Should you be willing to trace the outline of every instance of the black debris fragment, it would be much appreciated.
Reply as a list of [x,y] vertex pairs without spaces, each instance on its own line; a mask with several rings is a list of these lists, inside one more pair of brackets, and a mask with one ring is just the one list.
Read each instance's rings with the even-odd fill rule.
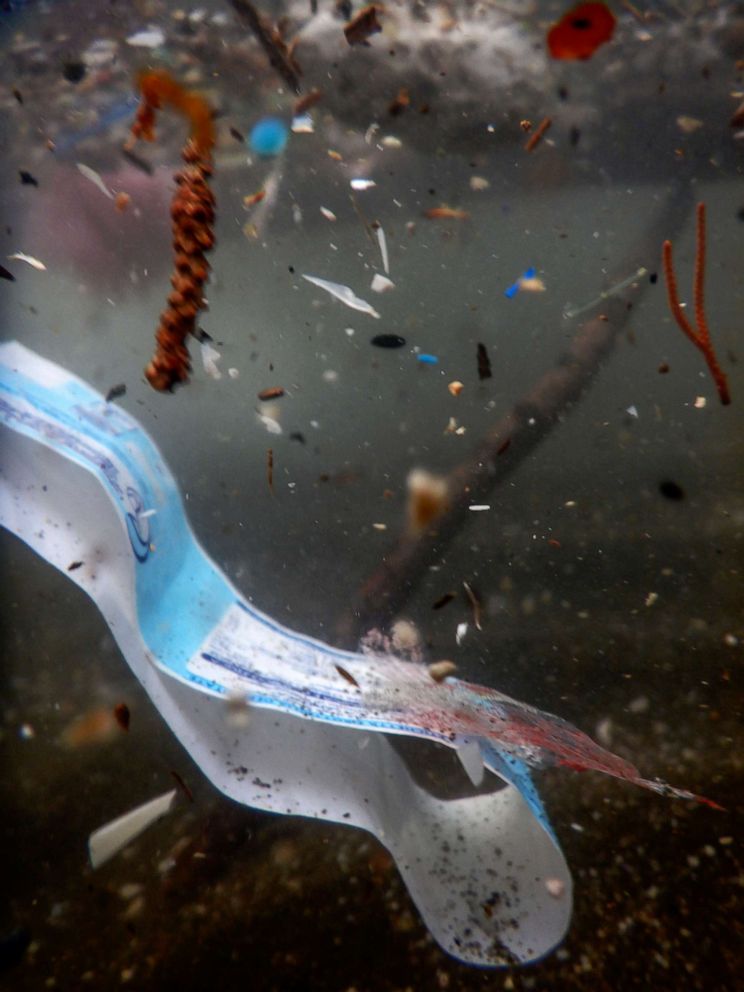
[[402,347],[406,344],[406,339],[400,335],[392,334],[380,334],[371,338],[370,343],[376,347],[388,349],[396,349]]

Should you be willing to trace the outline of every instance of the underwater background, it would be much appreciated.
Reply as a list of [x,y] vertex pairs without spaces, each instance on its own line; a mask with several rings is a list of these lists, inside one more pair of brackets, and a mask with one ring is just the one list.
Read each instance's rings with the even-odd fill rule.
[[[179,746],[130,672],[93,603],[16,539],[2,531],[3,592],[0,979],[10,988],[242,989],[742,989],[742,700],[744,556],[742,321],[744,10],[738,3],[613,3],[615,35],[587,59],[551,59],[545,40],[567,3],[387,4],[369,44],[349,44],[342,28],[360,9],[319,1],[261,8],[292,39],[303,92],[323,91],[304,123],[291,130],[297,95],[230,4],[53,2],[6,5],[0,19],[0,115],[2,231],[2,331],[109,392],[148,429],[178,480],[193,529],[208,552],[250,601],[288,626],[347,648],[387,635],[396,649],[456,662],[458,674],[560,715],[654,776],[711,797],[723,812],[658,797],[596,775],[555,768],[535,777],[574,877],[574,920],[563,946],[532,968],[485,971],[452,961],[433,943],[384,848],[354,829],[256,812],[221,798]],[[172,268],[169,204],[187,125],[163,113],[155,142],[121,154],[137,107],[136,73],[154,65],[203,93],[217,111],[213,182],[218,211],[207,310],[199,319],[210,344],[191,343],[192,380],[169,395],[154,392],[143,378]],[[715,352],[728,381],[732,403],[723,405],[700,350],[684,336],[669,310],[661,243],[671,240],[680,296],[692,314],[696,203],[707,206],[706,310]],[[91,830],[174,785],[174,772],[192,796],[103,868],[92,871],[85,850]],[[469,487],[476,513],[454,502],[429,524],[412,531],[408,479],[414,468]],[[427,762],[418,751],[409,758],[432,790],[461,789],[455,762]],[[586,342],[587,370],[566,394],[550,386],[576,341]],[[381,317],[345,307],[302,275],[352,287]],[[251,129],[266,116],[285,122],[286,147],[251,147]],[[386,274],[379,230],[384,232],[391,289],[377,294],[372,277]],[[521,418],[520,445],[499,431],[512,410]],[[123,702],[132,717],[125,733],[110,715]],[[545,117],[552,123],[530,152],[524,146]],[[372,343],[379,334],[403,341],[394,349]],[[285,395],[262,402],[257,394],[277,386]]]

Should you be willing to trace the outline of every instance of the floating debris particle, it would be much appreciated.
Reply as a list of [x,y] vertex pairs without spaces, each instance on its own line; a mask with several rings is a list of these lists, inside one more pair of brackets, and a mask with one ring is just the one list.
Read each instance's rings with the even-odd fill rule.
[[466,635],[468,630],[468,626],[467,622],[462,622],[457,625],[455,634],[456,642],[458,646],[462,644]]
[[165,41],[165,35],[161,28],[153,27],[142,30],[128,37],[125,41],[131,46],[152,49],[162,47]]
[[17,252],[7,256],[7,260],[16,260],[24,262],[38,271],[46,271],[47,269],[46,265],[38,259],[22,252]]
[[389,292],[395,288],[395,283],[386,276],[379,273],[376,273],[373,278],[370,287],[372,291],[379,293]]
[[127,813],[103,826],[90,835],[88,845],[91,864],[94,869],[98,868],[125,847],[151,825],[168,813],[172,807],[177,794],[176,790],[172,790],[131,810]]
[[490,504],[472,504],[467,508],[473,512],[483,512],[488,511],[492,508]]
[[302,278],[324,290],[350,308],[367,314],[375,318],[379,319],[380,315],[370,304],[357,296],[350,287],[323,279],[318,277],[303,274]]
[[113,715],[119,727],[124,731],[129,731],[130,723],[131,716],[129,708],[127,704],[122,702],[116,705],[113,709]]
[[654,605],[658,601],[659,597],[658,593],[654,592],[649,592],[646,597],[644,603],[645,607],[650,607]]
[[490,187],[490,183],[487,178],[479,176],[471,176],[469,182],[470,189],[477,192],[484,191]]
[[292,133],[301,134],[313,134],[315,129],[312,117],[308,114],[292,117],[291,128]]
[[272,448],[267,448],[267,481],[268,487],[271,493],[274,494],[273,478],[274,460]]
[[552,897],[557,899],[562,897],[565,893],[566,887],[564,880],[557,878],[547,878],[545,881],[545,887],[547,891]]
[[702,396],[696,396],[693,405],[695,409],[703,409],[707,406],[707,401],[706,397]]
[[[481,616],[482,610],[480,601],[472,588],[468,582],[463,581],[463,587],[473,611],[473,621],[477,630],[482,630],[481,621]],[[474,510],[473,505],[469,509]]]
[[114,200],[114,195],[108,188],[101,177],[100,174],[90,167],[82,163],[76,163],[76,167],[81,174],[91,182],[106,196],[110,199]]
[[530,267],[511,285],[504,291],[504,295],[509,299],[514,298],[523,286],[524,282],[534,279],[536,276],[536,270],[534,267]]
[[337,216],[329,209],[323,206],[319,208],[322,215],[329,221],[334,222],[337,220]]
[[417,361],[422,364],[426,364],[431,365],[438,364],[439,360],[437,356],[427,353],[419,353],[416,357]]
[[245,693],[236,690],[232,690],[227,694],[226,703],[226,723],[231,727],[235,729],[243,729],[247,728],[250,722],[250,708],[249,699]]
[[520,288],[523,292],[534,293],[540,293],[545,292],[547,287],[542,279],[536,275],[531,275],[529,276],[526,274],[520,278],[519,283]]
[[370,343],[376,347],[388,349],[396,349],[402,347],[406,344],[406,339],[399,335],[386,333],[377,335],[371,338]]
[[117,211],[122,212],[128,208],[131,202],[131,196],[127,193],[122,191],[117,193],[114,200]]
[[451,660],[442,660],[432,663],[428,667],[428,671],[431,677],[435,682],[439,683],[444,681],[444,679],[454,674],[457,670],[457,666]]
[[230,134],[238,143],[245,144],[245,136],[239,130],[232,126],[228,129]]
[[285,389],[280,386],[276,386],[263,389],[257,394],[259,401],[266,401],[280,398],[285,395]]
[[73,749],[102,745],[111,741],[118,735],[118,725],[109,706],[101,705],[93,708],[73,719],[63,730],[60,736],[60,741],[65,748]]
[[670,370],[670,366],[668,362],[661,362],[658,367],[656,371],[660,374],[668,374]]
[[574,318],[595,307],[606,299],[617,294],[634,283],[649,272],[645,267],[639,267],[635,272],[607,290],[601,292],[597,297],[581,307],[567,306],[563,312],[563,316],[568,319]]
[[542,140],[544,136],[552,125],[552,119],[546,116],[542,120],[534,132],[533,132],[524,146],[524,150],[529,153],[533,152],[534,150]]
[[309,92],[298,98],[295,102],[293,109],[293,115],[299,116],[304,114],[321,100],[323,96],[323,91],[314,86]]
[[85,63],[79,60],[68,61],[63,64],[62,71],[63,78],[70,83],[76,84],[84,79],[87,71]]
[[376,230],[378,243],[379,247],[384,271],[386,275],[389,275],[389,259],[386,236],[382,226],[378,226]]
[[76,560],[71,563],[67,567],[68,572],[76,571],[78,569],[83,566],[84,562],[80,560]]
[[411,102],[409,90],[405,87],[401,87],[397,94],[388,106],[388,113],[392,116],[399,116],[403,111],[409,107]]
[[384,8],[380,5],[372,3],[362,8],[344,27],[344,34],[349,45],[368,45],[367,39],[373,35],[383,31],[378,16],[384,12]]
[[485,344],[479,342],[477,345],[477,367],[479,380],[484,380],[492,377],[492,373],[491,364]]
[[350,182],[351,188],[356,191],[364,191],[372,188],[376,186],[376,182],[374,180],[363,178],[353,178]]
[[15,275],[11,272],[4,266],[0,265],[0,277],[6,280],[11,282],[15,281]]
[[422,215],[428,219],[439,220],[437,219],[456,220],[460,221],[469,219],[470,215],[468,211],[458,208],[454,208],[447,205],[442,205],[424,210]]
[[254,193],[243,197],[243,206],[248,209],[261,202],[266,198],[266,189],[261,189]]
[[257,413],[256,415],[258,420],[263,424],[269,434],[276,435],[282,435],[282,428],[280,423],[275,418],[265,414]]
[[340,676],[347,682],[356,688],[360,688],[359,684],[357,681],[345,668],[338,664],[334,664],[334,667]]
[[382,531],[387,531],[387,524],[379,522],[372,522],[372,526],[375,530]]
[[464,384],[460,380],[456,380],[448,383],[448,390],[452,396],[459,396],[464,388]]
[[440,610],[451,602],[456,598],[456,594],[450,591],[439,597],[432,605],[432,610]]
[[447,479],[420,468],[414,468],[409,473],[406,480],[407,490],[407,507],[406,512],[409,531],[417,535],[424,531],[445,512],[449,505],[449,493]]
[[560,60],[588,60],[598,48],[612,38],[615,27],[616,19],[605,3],[601,2],[579,3],[565,13],[561,20],[551,27],[547,36],[547,47],[552,58]]
[[211,378],[215,380],[219,380],[223,377],[217,363],[221,358],[221,353],[210,345],[207,340],[200,343],[202,362],[205,373]]
[[685,493],[682,487],[673,480],[667,479],[659,483],[659,492],[667,499],[671,501],[681,501],[685,499]]
[[682,132],[686,134],[691,134],[703,127],[703,121],[693,117],[685,115],[679,115],[676,120],[677,125]]
[[35,187],[39,186],[38,180],[29,172],[25,170],[19,170],[19,177],[20,175],[21,184],[26,185],[31,185]]

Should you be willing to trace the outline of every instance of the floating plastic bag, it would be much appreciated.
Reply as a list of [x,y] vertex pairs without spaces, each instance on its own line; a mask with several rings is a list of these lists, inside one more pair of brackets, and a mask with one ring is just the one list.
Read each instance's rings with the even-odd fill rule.
[[[372,832],[390,851],[430,931],[445,950],[465,962],[492,966],[534,961],[554,948],[564,937],[571,915],[571,877],[526,766],[558,763],[599,770],[673,796],[699,798],[665,784],[642,779],[634,767],[606,751],[570,725],[492,690],[451,678],[436,683],[424,665],[342,651],[286,629],[246,602],[199,546],[187,523],[176,485],[152,441],[137,422],[70,373],[14,342],[0,345],[0,421],[1,425],[0,522],[87,592],[103,614],[126,659],[177,737],[211,781],[229,797],[252,807],[355,825]],[[423,738],[456,748],[469,775],[477,781],[488,768],[506,783],[500,791],[447,801],[433,797],[416,784],[386,734]],[[229,702],[237,694],[249,701],[251,718],[239,729],[229,718]]]

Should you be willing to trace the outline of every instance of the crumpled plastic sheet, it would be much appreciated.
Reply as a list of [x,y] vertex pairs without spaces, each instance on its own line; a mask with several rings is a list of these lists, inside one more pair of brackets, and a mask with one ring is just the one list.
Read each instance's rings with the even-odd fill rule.
[[[436,683],[423,664],[342,651],[287,629],[250,605],[200,547],[187,522],[176,483],[151,439],[134,419],[68,372],[13,341],[0,346],[0,420],[1,428],[0,522],[84,590],[100,609],[130,666],[177,737],[212,782],[228,796],[251,807],[286,814],[309,816],[365,828],[387,846],[431,934],[447,952],[467,963],[494,966],[536,961],[560,943],[571,920],[572,878],[527,767],[558,763],[600,770],[667,794],[695,799],[690,793],[643,779],[632,765],[609,753],[565,722],[489,689],[452,678]],[[419,786],[388,739],[391,733],[425,739],[456,748],[475,782],[485,767],[504,781],[501,790],[453,800],[437,799]],[[227,718],[236,694],[248,702],[251,717],[243,728]]]

